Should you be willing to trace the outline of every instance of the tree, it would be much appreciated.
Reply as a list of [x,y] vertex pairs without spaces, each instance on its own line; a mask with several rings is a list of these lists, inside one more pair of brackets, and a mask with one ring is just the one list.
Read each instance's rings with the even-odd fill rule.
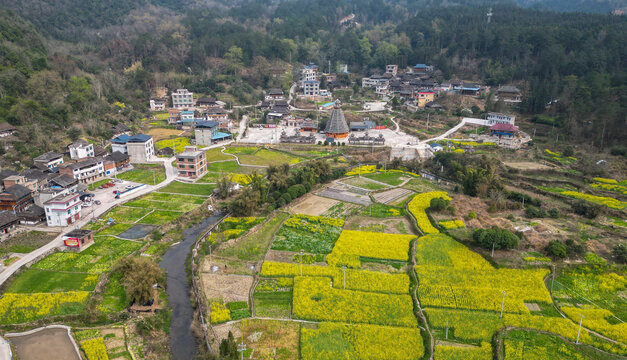
[[237,345],[234,339],[234,336],[230,330],[227,338],[222,340],[219,347],[220,359],[236,360],[238,359]]
[[217,181],[216,187],[217,191],[217,194],[219,198],[224,199],[229,197],[231,193],[231,189],[232,177],[229,173],[229,175],[225,175],[220,177]]
[[601,211],[601,206],[588,203],[582,200],[576,202],[572,205],[572,209],[574,213],[584,216],[589,219],[593,219],[597,217]]
[[495,226],[489,229],[477,229],[473,234],[473,240],[479,245],[487,249],[491,249],[494,245],[494,249],[512,249],[518,247],[519,238],[515,234],[508,230],[499,228]]
[[545,248],[545,251],[550,255],[554,257],[561,258],[565,258],[567,255],[567,250],[566,245],[565,245],[561,242],[557,240],[551,240]]
[[153,284],[163,284],[165,278],[163,270],[154,262],[144,258],[131,257],[121,260],[117,268],[123,275],[123,282],[127,298],[130,302],[142,305],[154,299],[154,295]]
[[443,210],[447,208],[450,202],[450,201],[443,198],[432,198],[430,202],[430,209],[434,211],[439,211]]
[[627,245],[624,244],[626,243],[618,243],[613,249],[613,254],[616,259],[616,261],[620,263],[625,264],[627,263]]
[[237,74],[243,66],[243,52],[241,48],[236,46],[232,46],[227,52],[224,57],[226,64],[226,69],[227,73]]

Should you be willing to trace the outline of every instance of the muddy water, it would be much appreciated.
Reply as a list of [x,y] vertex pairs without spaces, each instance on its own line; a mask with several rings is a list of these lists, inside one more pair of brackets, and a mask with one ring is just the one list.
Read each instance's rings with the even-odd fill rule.
[[219,220],[219,214],[207,218],[200,223],[184,230],[184,240],[171,248],[165,253],[159,266],[167,272],[167,291],[169,303],[172,307],[173,311],[170,324],[170,346],[173,360],[188,360],[193,358],[197,351],[197,340],[193,335],[191,331],[191,325],[193,317],[193,309],[190,302],[190,287],[187,281],[186,267],[188,256],[194,243],[199,235],[209,227]]

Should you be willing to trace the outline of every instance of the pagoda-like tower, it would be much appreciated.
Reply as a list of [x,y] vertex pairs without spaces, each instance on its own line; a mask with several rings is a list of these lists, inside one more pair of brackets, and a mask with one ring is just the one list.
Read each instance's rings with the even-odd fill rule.
[[326,125],[325,131],[327,137],[340,138],[346,138],[349,132],[349,128],[342,111],[341,106],[341,102],[338,100],[336,100],[329,120]]

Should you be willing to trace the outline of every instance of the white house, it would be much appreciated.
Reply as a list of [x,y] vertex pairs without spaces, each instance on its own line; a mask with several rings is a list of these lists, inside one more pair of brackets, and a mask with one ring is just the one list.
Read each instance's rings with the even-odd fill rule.
[[116,152],[117,151],[123,154],[128,154],[131,163],[144,163],[154,156],[155,156],[154,141],[151,135],[139,134],[131,136],[123,134],[111,140],[112,152]]
[[515,117],[514,115],[510,115],[499,113],[488,113],[486,120],[488,120],[489,125],[493,125],[498,123],[514,125],[515,121]]
[[166,108],[166,101],[163,99],[150,99],[150,110],[153,111],[164,111]]
[[378,86],[386,86],[386,88],[389,84],[389,80],[388,79],[381,76],[375,75],[374,76],[362,78],[362,88],[375,88]]
[[99,157],[94,157],[92,158],[88,158],[75,162],[65,164],[59,167],[59,173],[68,175],[82,183],[87,183],[92,182],[103,176],[105,171],[104,166],[104,160]]
[[45,202],[44,207],[47,224],[49,226],[65,227],[79,220],[82,207],[82,202],[78,193],[73,194],[59,195]]
[[303,92],[304,96],[319,96],[320,94],[319,82],[314,80],[310,81],[304,81],[303,84]]
[[80,139],[75,142],[67,146],[70,154],[70,159],[82,159],[88,157],[94,157],[94,145],[82,139]]
[[172,93],[172,100],[173,108],[178,109],[190,108],[194,106],[193,93],[188,91],[187,89],[178,89]]

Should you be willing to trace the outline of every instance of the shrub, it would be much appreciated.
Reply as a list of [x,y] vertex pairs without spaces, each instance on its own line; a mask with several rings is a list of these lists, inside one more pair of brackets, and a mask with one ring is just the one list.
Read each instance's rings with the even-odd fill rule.
[[543,218],[547,216],[547,212],[539,208],[538,208],[530,206],[525,209],[525,215],[529,218]]
[[567,253],[570,255],[581,255],[585,252],[585,248],[583,245],[576,242],[572,239],[567,239],[565,242]]
[[627,264],[627,246],[623,243],[618,243],[613,249],[613,254],[617,262],[625,264],[626,262]]
[[601,210],[601,206],[587,203],[584,201],[578,201],[572,205],[572,209],[575,214],[581,215],[587,218],[592,219],[596,218],[599,214]]
[[476,219],[477,217],[477,216],[476,212],[472,211],[471,210],[468,214],[468,219]]
[[559,218],[560,214],[558,209],[557,208],[553,208],[548,211],[548,215],[552,218]]
[[565,245],[559,241],[555,240],[551,240],[548,244],[545,249],[545,250],[548,254],[558,258],[565,258],[567,254],[567,250],[566,245]]
[[477,229],[473,234],[473,240],[479,245],[487,249],[491,249],[493,245],[495,249],[512,249],[518,247],[519,238],[515,234],[508,230],[495,227],[488,229]]

